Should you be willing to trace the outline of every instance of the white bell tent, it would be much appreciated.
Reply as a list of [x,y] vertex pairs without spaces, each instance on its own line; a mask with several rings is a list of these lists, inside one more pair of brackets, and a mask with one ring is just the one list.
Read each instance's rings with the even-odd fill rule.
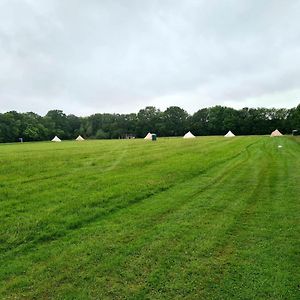
[[146,140],[152,140],[152,135],[149,131],[148,134],[143,138]]
[[282,133],[280,131],[276,129],[276,130],[271,133],[271,137],[282,136]]
[[50,141],[55,142],[61,142],[61,139],[56,136]]
[[76,141],[84,141],[85,140],[80,134],[76,139]]
[[186,139],[191,138],[195,138],[195,137],[190,131],[186,133],[186,134],[182,137]]
[[227,131],[229,132],[225,135],[223,136],[226,137],[235,137],[235,136],[231,131]]

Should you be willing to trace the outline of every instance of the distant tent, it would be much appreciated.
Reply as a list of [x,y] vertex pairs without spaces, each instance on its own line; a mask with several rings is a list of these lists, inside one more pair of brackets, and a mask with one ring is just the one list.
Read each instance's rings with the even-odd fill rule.
[[152,140],[152,135],[149,131],[148,134],[143,138],[146,140]]
[[190,131],[186,133],[186,134],[182,137],[186,139],[189,138],[195,138],[195,137]]
[[271,133],[271,137],[280,136],[282,136],[282,133],[278,130],[277,129]]
[[76,141],[84,141],[85,140],[80,134],[76,139]]
[[231,131],[227,131],[229,132],[225,135],[223,136],[226,137],[235,137],[235,136]]
[[56,136],[50,141],[55,142],[61,142],[61,139],[60,139]]

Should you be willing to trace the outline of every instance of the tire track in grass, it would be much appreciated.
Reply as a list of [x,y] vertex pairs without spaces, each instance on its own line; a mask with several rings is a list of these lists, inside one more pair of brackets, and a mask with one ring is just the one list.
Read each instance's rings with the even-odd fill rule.
[[[194,197],[189,197],[187,203],[186,201],[183,205],[182,203],[176,205],[176,209],[174,210],[167,210],[166,215],[160,216],[162,215],[155,216],[151,223],[154,221],[155,226],[151,229],[151,234],[147,231],[147,236],[145,241],[144,242],[144,243],[139,242],[140,239],[144,239],[146,237],[141,237],[136,241],[137,248],[133,247],[129,248],[127,254],[126,252],[126,256],[135,255],[135,252],[139,252],[147,253],[147,249],[143,249],[138,247],[145,247],[147,248],[149,244],[155,243],[156,238],[158,233],[162,231],[160,227],[162,225],[159,225],[167,222],[171,220],[178,211],[178,210],[182,210],[184,206],[187,207],[185,206],[191,205],[192,201],[196,194],[194,193],[193,192]],[[221,185],[224,180],[225,180],[226,176],[220,176],[220,181],[217,185]],[[235,168],[231,168],[231,172],[235,169],[240,167],[240,163],[239,163],[235,165]],[[108,270],[111,269],[117,268],[117,266],[114,266],[108,265]],[[176,244],[172,243],[172,247],[176,247]],[[230,173],[228,173],[226,177],[230,177]],[[140,296],[144,295],[145,291],[140,295]],[[172,238],[173,240],[175,236],[173,234]],[[249,157],[243,161],[245,162]]]
[[[211,289],[207,289],[204,298],[217,299],[222,293],[223,299],[244,298],[246,293],[248,298],[263,299],[296,299],[299,292],[295,280],[287,280],[293,278],[293,274],[287,275],[276,274],[276,270],[280,269],[284,269],[291,263],[285,260],[280,267],[278,260],[269,257],[280,255],[273,251],[270,245],[278,239],[274,223],[273,212],[277,202],[285,196],[280,188],[277,192],[276,185],[282,185],[280,181],[288,177],[280,175],[284,172],[287,176],[287,171],[294,168],[287,164],[287,159],[278,161],[272,150],[264,148],[264,159],[261,160],[258,185],[256,186],[247,199],[247,205],[227,232],[228,239],[215,251],[214,256],[216,263],[214,267],[215,272],[209,285]],[[277,287],[274,283],[276,276],[279,276],[281,283]],[[286,214],[290,215],[291,211],[286,210]],[[277,242],[274,247],[281,247]],[[295,269],[292,263],[289,268]],[[279,210],[282,210],[282,203]],[[286,253],[281,256],[285,257]]]
[[[219,176],[219,180],[213,184],[209,184],[209,188],[205,188],[200,192],[193,193],[188,197],[187,202],[176,204],[176,210],[168,210],[166,215],[164,215],[162,219],[161,216],[158,216],[154,223],[155,225],[151,230],[151,234],[147,232],[147,236],[144,243],[136,242],[138,248],[134,249],[129,249],[127,255],[138,255],[134,252],[141,253],[145,253],[149,252],[149,247],[152,248],[148,245],[154,245],[155,248],[157,236],[163,232],[162,225],[168,222],[170,223],[176,222],[176,215],[181,215],[179,211],[188,210],[190,206],[192,206],[202,193],[206,194],[214,191],[217,186],[220,186],[231,177],[230,173],[239,168],[244,163],[249,160],[249,152],[246,158],[241,162],[236,163],[235,165],[231,167],[229,172],[224,171],[228,174],[223,174]],[[165,238],[172,240],[170,242],[172,246],[170,250],[163,249],[162,257],[168,256],[167,252],[168,253],[177,247],[182,247],[182,244],[180,244],[181,236],[186,234],[181,229],[179,233],[175,233],[170,236]],[[155,265],[149,266],[150,270],[150,277],[142,282],[142,284],[153,281],[153,284],[157,284],[158,278],[160,278],[160,271],[156,264]],[[156,288],[150,284],[148,288],[146,287],[142,288],[142,290],[136,294],[136,299],[143,299],[148,297],[153,298],[157,297],[159,295],[149,295],[149,291]],[[167,266],[162,266],[162,269],[167,271],[170,268]],[[121,267],[119,265],[119,268],[124,269],[128,269],[129,265]],[[213,211],[208,211],[206,215],[211,214]],[[151,257],[151,252],[157,252],[153,249],[149,254]],[[218,219],[218,213],[214,216]],[[160,299],[164,297],[163,295],[160,295]],[[162,243],[167,243],[164,239]],[[108,268],[109,270],[111,266],[109,264]],[[139,249],[140,244],[143,246]],[[131,265],[135,265],[135,263],[131,263]],[[142,259],[147,261],[147,258]],[[111,268],[114,268],[118,266],[115,266]],[[132,299],[135,299],[133,296]],[[124,259],[126,260],[126,256]]]
[[[16,180],[15,178],[8,180],[6,175],[6,179],[2,181],[2,185],[8,190],[9,188],[20,191],[29,183],[35,183],[30,190],[26,190],[24,194],[20,193],[14,196],[3,194],[3,196],[0,200],[4,202],[2,205],[4,211],[12,205],[12,198],[14,199],[13,204],[25,203],[28,201],[27,197],[28,193],[32,194],[36,193],[40,190],[43,190],[49,188],[49,182],[53,182],[55,178],[57,183],[62,181],[57,179],[64,178],[65,181],[72,181],[77,176],[82,173],[83,166],[79,164],[79,167],[70,170],[49,175],[49,169],[50,168],[44,169],[42,173],[38,172],[40,177],[36,177],[32,178],[31,176],[25,178],[24,180],[22,176]],[[157,161],[157,157],[153,158],[153,149],[152,147],[143,152],[142,151],[144,159],[143,162],[137,161],[134,165],[131,160],[129,165],[122,163],[122,168],[133,168],[136,164],[139,168],[143,167],[141,164],[148,166]],[[185,147],[177,149],[178,148],[172,149],[171,153],[164,154],[163,159],[165,160],[172,157],[176,154],[177,155],[182,152],[186,154],[186,144]],[[103,173],[102,166],[101,169],[97,168],[94,170],[89,170],[89,175],[93,181],[94,180],[93,176],[99,177],[99,172]],[[216,145],[219,141],[214,140],[204,144],[206,145],[205,149],[207,151]],[[135,146],[134,150],[140,152],[141,152],[140,146],[144,146],[141,144],[139,145],[133,145]],[[96,155],[99,152],[89,152],[88,151],[89,155],[94,154]],[[198,146],[198,142],[190,145],[194,147]],[[160,152],[164,151],[158,147],[156,147]],[[167,144],[165,144],[163,149],[167,149]],[[47,173],[47,176],[40,176],[45,173]],[[126,150],[131,145],[127,144]],[[87,155],[84,155],[84,159],[88,157]],[[50,171],[54,171],[51,166]],[[124,153],[123,149],[120,153]],[[151,160],[147,159],[151,156]],[[113,184],[116,186],[118,183]],[[40,182],[40,185],[36,184]],[[118,153],[117,157],[120,155]],[[135,157],[133,154],[131,156]],[[58,169],[56,167],[54,170]]]
[[[238,236],[243,229],[247,220],[251,218],[254,214],[258,199],[258,195],[267,181],[266,175],[266,171],[270,166],[269,159],[264,159],[260,164],[260,168],[258,174],[258,179],[254,181],[257,183],[253,190],[250,191],[248,197],[246,198],[245,205],[242,211],[236,217],[230,226],[226,229],[225,234],[226,239],[221,240],[219,246],[213,251],[212,258],[208,263],[212,265],[210,274],[208,274],[208,278],[210,278],[206,284],[206,288],[203,289],[203,298],[215,299],[215,294],[218,287],[223,278],[227,271],[230,267],[229,263],[230,259],[234,254],[236,250],[235,242],[236,236]],[[234,290],[230,297],[236,297]],[[224,300],[226,297],[224,294]]]
[[[44,243],[40,243],[40,241],[36,241],[15,249],[9,253],[7,253],[7,258],[12,257],[15,259],[20,256],[26,255],[28,252],[39,244],[47,244],[54,241],[48,240]],[[210,168],[208,168],[199,174],[200,178],[203,173],[207,174],[212,169],[219,168],[221,164],[231,164],[235,159],[240,158],[241,155],[247,153],[243,150],[228,159],[227,159],[215,164]],[[136,202],[133,202],[129,207],[120,209],[116,209],[115,211],[110,211],[110,214],[105,215],[100,221],[99,218],[95,218],[94,222],[85,225],[86,228],[95,222],[97,223],[114,218],[115,213],[117,215],[123,210],[139,204],[140,201]],[[73,233],[70,231],[65,234],[65,235],[57,237],[57,241]],[[154,196],[158,196],[157,195],[150,195],[150,197],[145,198],[141,199],[141,202],[148,202],[149,199]],[[161,215],[159,215],[154,218],[158,218],[161,222],[166,218]],[[217,178],[220,181],[225,174],[223,174]],[[228,169],[223,172],[228,174]],[[188,180],[182,183],[183,184],[187,184]],[[180,204],[177,208],[177,210],[180,209]],[[213,185],[213,183],[209,183],[209,186]],[[167,215],[171,213],[171,211],[168,211]],[[235,168],[239,166],[234,164]],[[214,184],[218,181],[214,180]],[[203,190],[207,189],[204,186]],[[252,145],[248,145],[247,148],[251,146]]]
[[[155,214],[154,217],[150,221],[151,231],[146,231],[146,236],[142,234],[135,242],[136,246],[131,245],[131,247],[126,246],[127,249],[124,254],[124,259],[128,258],[128,256],[135,255],[136,252],[147,250],[142,248],[149,244],[154,243],[160,228],[161,224],[168,222],[174,215],[178,210],[182,210],[184,206],[191,205],[191,204],[199,194],[192,193],[185,203],[180,202],[176,207],[170,210],[168,209],[162,214]],[[249,160],[249,148],[242,153],[246,156],[243,159],[240,154],[235,157],[240,159],[230,167],[230,170],[227,169],[222,172],[225,174],[220,174],[218,183],[216,180],[215,184],[209,184],[210,187],[217,185],[221,185],[225,178],[231,176],[230,174],[237,168],[239,168],[241,163]],[[105,220],[100,220],[99,226],[103,221],[108,222],[111,220],[114,220],[124,213],[120,210],[119,212],[111,216]],[[226,167],[236,160],[232,159],[226,162]],[[135,204],[135,209],[140,209],[140,203]],[[163,193],[159,196],[163,197],[163,194],[167,194],[171,192],[171,190]],[[107,269],[114,268],[110,264]],[[124,210],[125,215],[127,211],[132,209],[130,207],[128,210]],[[183,185],[189,185],[186,181]],[[82,230],[88,230],[88,226],[87,228]],[[241,162],[240,161],[241,157],[243,161]],[[207,180],[210,181],[211,177]],[[208,189],[204,188],[203,191]],[[196,177],[195,180],[199,180]],[[144,205],[147,203],[144,201]],[[181,184],[177,189],[180,188]],[[152,225],[154,222],[155,226]]]
[[[24,179],[20,178],[20,179],[5,180],[5,184],[8,186],[14,186],[18,184],[25,184],[33,182],[37,182],[51,179],[55,179],[64,178],[69,175],[73,177],[74,175],[82,172],[82,164],[80,167],[75,169],[72,169],[66,172],[62,172],[54,174],[49,176],[48,173],[49,169],[42,171],[48,175],[31,178],[31,176]],[[163,159],[167,159],[179,153],[187,150],[187,145],[183,148],[174,148],[171,152],[168,144],[163,144],[163,149],[159,148],[162,145],[160,144],[156,146],[155,151],[161,152],[168,149],[168,155],[164,155]],[[156,161],[156,158],[153,158],[153,147],[145,149],[142,154],[146,156],[143,163],[147,165]],[[121,154],[116,155],[116,159],[112,158],[112,164],[115,165],[115,160],[120,161],[120,159],[124,158],[124,154],[128,151],[128,149],[131,145],[127,143],[125,149],[121,149],[117,144],[114,149],[120,149]],[[135,148],[130,150],[131,156],[135,156],[135,152],[140,155],[141,155],[141,150],[140,147],[145,145],[141,144],[138,145],[134,144]],[[205,143],[206,150],[212,148],[221,141],[217,140],[213,140]],[[95,156],[99,154],[99,152],[92,152],[88,151],[89,156]],[[112,152],[110,148],[106,148],[102,150],[104,151],[106,157],[108,152]],[[51,150],[43,150],[43,153],[47,151],[51,151],[52,155],[48,157],[53,159],[53,149]],[[189,146],[193,147],[198,146],[198,143],[194,143]],[[55,155],[55,158],[61,159],[61,155]],[[140,167],[141,163],[139,160],[136,165]],[[93,174],[99,174],[98,168]],[[130,164],[129,167],[135,167],[135,164]],[[40,159],[45,160],[45,156],[41,156]],[[111,165],[105,168],[111,170]],[[77,152],[72,156],[76,156],[79,154]],[[102,169],[100,169],[100,173],[104,173]],[[149,160],[148,157],[153,159]],[[84,158],[88,158],[85,155]],[[59,150],[64,150],[63,148]]]
[[[19,252],[28,251],[35,245],[42,243],[48,243],[54,240],[62,238],[67,235],[74,230],[77,230],[83,227],[89,226],[100,219],[104,219],[109,216],[114,214],[123,209],[125,209],[142,201],[149,201],[151,197],[155,196],[160,193],[167,191],[171,189],[176,185],[181,184],[190,180],[190,178],[186,178],[186,179],[178,183],[179,182],[174,183],[155,191],[150,191],[143,195],[134,197],[124,204],[120,205],[116,205],[110,208],[103,212],[103,211],[94,214],[85,219],[79,221],[66,227],[63,231],[49,233],[31,240],[30,238],[26,238],[26,244],[22,241],[18,244],[8,245],[8,248],[2,248],[1,252],[2,251],[7,251],[13,247],[13,253]],[[217,168],[230,161],[234,160],[244,153],[251,145],[257,143],[257,141],[251,143],[246,146],[246,150],[242,149],[235,154],[228,158],[221,159],[215,163],[212,164],[206,168],[201,170],[196,176],[202,175],[206,173],[211,169]]]
[[[160,295],[159,297],[165,297],[159,293],[155,295],[151,294],[151,290],[155,289],[155,285],[158,284],[158,278],[160,278],[164,271],[162,270],[168,270],[170,266],[162,266],[162,269],[158,268],[157,270],[153,271],[149,281],[154,281],[148,288],[143,288],[137,295],[135,299],[137,299],[145,297],[154,297]],[[233,176],[229,174],[233,174],[234,170],[239,169],[243,166],[247,164],[250,158],[250,153],[248,148],[247,158],[240,162],[235,165],[235,167],[231,167],[227,175],[223,176],[220,176],[221,181],[210,184],[209,189],[204,189],[203,190],[207,197],[212,191],[208,190],[214,190],[224,184],[230,180],[234,180]],[[226,206],[221,208],[223,210],[212,211],[210,208],[205,214],[200,217],[203,219],[210,218],[214,215],[216,220],[220,217],[219,213],[228,210],[232,213],[233,211],[238,216],[239,212],[235,206],[235,204],[228,202]],[[220,239],[212,242],[206,249],[207,250],[202,250],[201,256],[208,259],[213,254],[209,253],[220,244]],[[180,249],[179,252],[183,253],[184,251],[182,243],[180,243],[180,237],[178,236],[176,244],[172,243],[172,249],[176,249],[177,247]],[[200,191],[193,194],[193,198],[191,202],[183,206],[189,206],[198,199],[201,194]],[[191,299],[199,299],[202,292],[198,293],[196,297]],[[188,231],[185,233],[180,231],[180,235],[188,235]],[[243,173],[244,175],[249,171],[244,168]],[[224,235],[226,232],[226,225],[224,228]],[[165,283],[166,287],[171,283]],[[179,295],[182,289],[179,289],[178,291]],[[166,289],[163,287],[159,287],[163,290]],[[220,236],[220,238],[226,239],[226,235],[225,238]],[[187,245],[191,243],[187,241]],[[175,297],[176,293],[172,296]],[[188,296],[189,294],[184,295]],[[244,204],[241,205],[244,206]]]
[[[265,148],[259,161],[259,180],[255,180],[260,183],[251,192],[251,186],[249,186],[249,196],[248,194],[241,214],[237,214],[235,220],[233,220],[232,225],[228,227],[224,235],[225,237],[220,238],[217,246],[212,255],[212,259],[208,260],[206,277],[212,279],[207,279],[207,283],[203,289],[203,292],[194,297],[189,298],[196,299],[200,297],[206,299],[227,299],[238,298],[245,299],[244,290],[246,290],[243,286],[239,296],[236,289],[238,285],[232,285],[231,288],[226,287],[226,283],[227,283],[223,277],[227,274],[228,269],[232,268],[230,260],[236,256],[236,237],[240,236],[247,228],[245,229],[246,224],[250,221],[256,221],[258,212],[257,209],[257,205],[262,200],[260,192],[265,187],[269,188],[266,200],[273,194],[271,189],[272,185],[280,183],[280,180],[274,182],[270,182],[270,179],[275,176],[277,171],[282,169],[286,172],[291,169],[291,165],[288,168],[276,167],[274,173],[274,159],[271,152],[269,155]],[[294,286],[289,288],[282,288],[281,291],[288,290],[287,294],[293,297],[297,294],[295,280],[293,280]],[[274,291],[268,292],[271,299],[283,296],[283,295],[278,294],[278,289]],[[268,293],[256,294],[266,299]],[[248,295],[251,299],[255,293],[251,290]],[[273,176],[265,176],[268,171]],[[223,286],[219,288],[220,282],[223,282]],[[234,266],[238,268],[240,261]],[[262,288],[258,285],[255,285],[257,289]],[[287,214],[291,215],[291,211],[287,211]],[[287,176],[283,176],[281,179],[284,180]],[[278,195],[284,196],[281,191]],[[227,292],[227,296],[224,295],[225,291]],[[248,277],[245,272],[244,277]],[[264,211],[268,211],[266,207]],[[259,222],[255,225],[259,226]]]
[[[193,191],[183,199],[187,202],[182,205],[182,199],[177,199],[180,206],[179,210],[165,207],[162,215],[156,215],[154,210],[153,217],[146,226],[145,230],[140,229],[134,237],[130,237],[130,228],[123,232],[124,239],[120,245],[114,240],[117,229],[110,232],[108,227],[105,236],[99,233],[99,238],[103,238],[100,244],[111,241],[112,245],[100,246],[94,254],[94,259],[101,256],[101,248],[106,255],[100,261],[89,259],[86,251],[90,251],[95,247],[95,233],[90,226],[83,227],[79,232],[74,232],[73,241],[69,240],[69,246],[64,248],[61,259],[57,261],[51,259],[50,267],[54,263],[53,272],[54,278],[49,277],[53,294],[62,298],[68,294],[68,284],[73,283],[72,290],[78,291],[88,288],[90,295],[94,298],[120,298],[142,299],[149,298],[179,298],[204,299],[225,298],[226,286],[222,292],[218,288],[230,268],[231,259],[236,253],[236,238],[242,234],[246,224],[256,216],[256,205],[260,200],[260,192],[257,185],[253,191],[250,184],[239,196],[245,196],[246,201],[235,199],[226,202],[220,206],[213,202],[209,207],[211,195],[221,190],[222,185],[230,190],[230,185],[246,182],[250,183],[255,173],[260,180],[253,178],[253,182],[259,182],[261,188],[267,185],[270,177],[263,176],[265,171],[272,172],[273,159],[265,162],[265,158],[255,162],[259,168],[254,174],[250,163],[254,161],[253,153],[261,157],[254,148],[247,161],[243,156],[244,163],[240,163],[226,174],[217,182],[201,192]],[[98,222],[98,230],[104,230],[104,224],[118,223],[118,218],[122,219],[135,213],[140,212],[134,219],[143,217],[142,207],[148,208],[146,199],[120,211]],[[201,249],[202,240],[195,240],[193,235],[187,236],[193,227],[199,225],[205,228],[211,243]],[[209,223],[206,227],[205,222],[198,224],[195,219],[198,209],[188,217],[194,206],[201,211],[207,205],[207,210],[201,215],[205,220],[211,214],[211,222],[216,222],[221,227],[214,230]],[[90,244],[87,250],[85,245],[78,249],[72,249],[79,234],[83,236],[90,232],[92,241],[83,238],[82,244]],[[132,222],[133,230],[139,225],[145,227],[144,220],[134,220],[119,224],[118,230]],[[69,267],[68,273],[61,283],[55,272],[65,266]],[[72,263],[61,264],[61,260],[68,260],[69,252],[76,257],[76,265]],[[43,296],[47,295],[47,291],[42,289],[26,295]],[[80,277],[87,273],[87,267],[89,272],[96,270],[84,282],[80,281]],[[155,196],[162,199],[177,188],[176,187]],[[193,265],[192,258],[197,258],[196,263],[202,263],[205,275],[197,266]],[[223,214],[232,215],[231,222],[224,225]],[[182,212],[186,212],[179,221],[181,226],[175,226],[179,216]],[[179,282],[180,278],[191,281],[191,285],[185,286],[186,282]],[[183,252],[187,245],[192,249],[187,254]],[[189,185],[187,181],[177,187],[179,191],[185,185]],[[232,197],[239,195],[238,191],[232,191]],[[178,230],[177,235],[172,233],[172,227]],[[223,198],[219,195],[214,201],[219,201]],[[206,278],[198,278],[201,273]],[[177,278],[172,272],[179,273]],[[154,196],[150,205],[154,205]],[[203,197],[207,197],[205,205]],[[241,293],[240,298],[246,298]],[[186,268],[190,268],[190,275]],[[221,169],[226,172],[225,166]],[[160,260],[155,261],[153,256]],[[185,261],[178,262],[179,258]],[[158,206],[157,213],[161,210]],[[185,269],[180,269],[181,264]],[[110,239],[109,234],[114,235]],[[200,231],[201,227],[195,229]]]

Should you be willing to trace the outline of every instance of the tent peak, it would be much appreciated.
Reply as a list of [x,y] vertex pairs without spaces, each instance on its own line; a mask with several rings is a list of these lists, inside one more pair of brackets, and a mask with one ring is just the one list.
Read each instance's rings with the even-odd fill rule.
[[148,134],[143,138],[146,140],[152,140],[152,135],[149,131]]
[[76,141],[84,141],[85,140],[80,134],[76,139]]
[[188,131],[183,137],[184,138],[195,138],[195,136],[190,132],[192,131]]
[[235,136],[230,130],[227,132],[228,133],[223,136],[225,137],[235,137]]
[[56,136],[50,141],[55,142],[61,142],[61,139],[57,136]]
[[273,131],[270,136],[273,137],[278,136],[282,136],[283,134],[277,129]]

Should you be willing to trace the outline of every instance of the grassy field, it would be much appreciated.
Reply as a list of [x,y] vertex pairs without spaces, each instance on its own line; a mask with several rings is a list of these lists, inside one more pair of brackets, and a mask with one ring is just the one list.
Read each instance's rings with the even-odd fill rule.
[[177,138],[160,139],[156,142],[137,140],[97,141],[0,145],[0,299],[300,299],[300,139],[289,137],[276,138],[262,137],[238,137],[230,139],[219,137],[201,137],[193,140],[185,140]]

